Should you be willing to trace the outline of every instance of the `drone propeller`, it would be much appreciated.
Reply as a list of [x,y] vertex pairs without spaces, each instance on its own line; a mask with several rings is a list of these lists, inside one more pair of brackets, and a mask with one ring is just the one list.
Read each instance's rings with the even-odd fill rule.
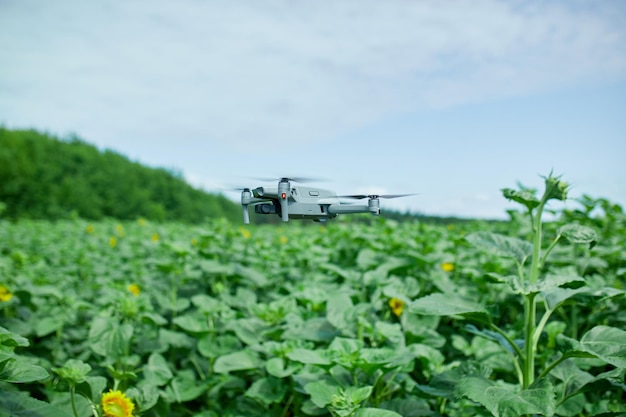
[[411,194],[385,194],[381,195],[373,194],[367,195],[363,194],[351,195],[346,195],[338,196],[338,198],[362,199],[366,198],[373,199],[383,198],[386,199],[390,199],[409,196],[415,195],[417,195],[413,193]]
[[290,181],[302,183],[318,182],[323,181],[325,180],[319,178],[305,177],[282,177],[278,178],[256,177],[255,179],[259,181],[269,182],[273,182],[277,181],[282,182],[292,182]]

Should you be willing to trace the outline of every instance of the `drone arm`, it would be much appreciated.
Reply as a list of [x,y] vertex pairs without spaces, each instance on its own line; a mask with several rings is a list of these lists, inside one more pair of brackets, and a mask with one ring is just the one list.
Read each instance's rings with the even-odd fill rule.
[[369,207],[365,205],[339,204],[333,204],[328,206],[328,213],[333,214],[347,214],[362,213],[366,213],[370,211]]
[[330,214],[365,213],[370,213],[376,216],[380,215],[380,207],[378,198],[370,198],[367,205],[352,205],[332,204],[328,206],[328,211]]

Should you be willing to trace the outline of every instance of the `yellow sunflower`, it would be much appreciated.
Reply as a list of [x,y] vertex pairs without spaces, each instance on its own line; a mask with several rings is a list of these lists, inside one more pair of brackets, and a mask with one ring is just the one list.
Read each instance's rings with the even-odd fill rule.
[[129,284],[126,289],[134,295],[137,296],[140,294],[141,290],[141,288],[136,284]]
[[8,288],[3,285],[0,285],[0,302],[5,302],[10,301],[13,295],[12,294]]
[[120,391],[109,390],[109,392],[102,395],[102,406],[105,417],[133,417],[134,403]]
[[400,317],[403,311],[405,303],[401,300],[396,298],[391,298],[389,301],[389,305],[394,315],[398,317]]
[[442,263],[441,266],[442,270],[446,272],[452,272],[454,269],[454,265],[453,263],[445,262],[446,263]]

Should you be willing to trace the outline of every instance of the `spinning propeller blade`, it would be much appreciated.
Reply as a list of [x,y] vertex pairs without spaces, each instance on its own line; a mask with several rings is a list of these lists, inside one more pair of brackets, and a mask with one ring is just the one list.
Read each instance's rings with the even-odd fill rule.
[[373,194],[367,195],[363,194],[351,195],[346,195],[338,196],[338,198],[362,199],[366,198],[373,199],[382,198],[386,199],[390,199],[408,196],[417,195],[414,193],[410,194],[385,194],[381,195]]
[[290,181],[302,183],[319,182],[323,181],[325,180],[319,178],[305,177],[289,177],[271,178],[263,177],[261,178],[257,177],[256,180],[261,181],[267,182],[284,181],[290,182]]

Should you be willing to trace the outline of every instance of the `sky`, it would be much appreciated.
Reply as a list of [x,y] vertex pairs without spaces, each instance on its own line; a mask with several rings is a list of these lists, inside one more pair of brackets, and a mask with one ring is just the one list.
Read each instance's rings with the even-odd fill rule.
[[239,200],[232,187],[271,185],[255,178],[311,177],[325,180],[316,185],[344,194],[417,193],[410,197],[382,201],[380,207],[431,215],[506,219],[506,210],[517,206],[501,197],[500,189],[521,183],[542,190],[543,177],[552,171],[573,185],[569,194],[574,199],[584,194],[626,205],[626,2],[622,0],[446,0],[241,0],[237,1],[191,0],[166,1],[0,0],[0,125],[15,129],[32,128],[63,138],[77,136],[101,149],[112,149],[135,161],[180,172],[192,185]]

